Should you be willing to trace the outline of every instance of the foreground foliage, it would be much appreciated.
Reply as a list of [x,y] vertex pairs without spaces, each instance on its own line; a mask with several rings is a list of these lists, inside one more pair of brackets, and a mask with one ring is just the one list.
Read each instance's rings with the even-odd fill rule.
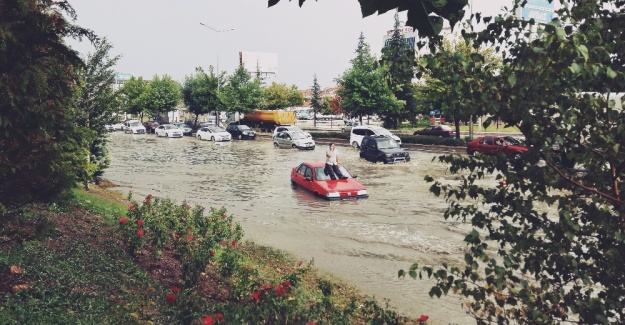
[[52,323],[59,324],[93,323],[104,324],[335,324],[385,324],[418,323],[400,317],[368,298],[359,296],[354,289],[334,280],[317,275],[312,262],[298,261],[282,252],[249,242],[241,243],[242,230],[223,209],[209,209],[206,217],[202,207],[149,196],[137,201],[130,195],[128,201],[92,185],[92,190],[99,190],[98,195],[78,190],[65,209],[58,206],[32,206],[19,223],[1,225],[0,240],[5,243],[0,248],[0,324]]
[[[504,58],[502,73],[471,83],[473,97],[465,98],[469,106],[484,108],[480,113],[502,121],[508,126],[517,126],[531,149],[518,161],[509,161],[504,157],[442,157],[441,161],[450,163],[450,170],[463,176],[459,184],[433,183],[431,191],[448,199],[449,205],[444,217],[470,222],[474,229],[465,238],[468,248],[464,264],[439,267],[420,267],[416,264],[399,274],[415,277],[426,275],[438,280],[429,294],[435,296],[455,292],[467,298],[465,308],[480,323],[552,324],[567,321],[584,324],[621,324],[625,322],[625,196],[625,150],[625,112],[621,101],[625,84],[625,3],[621,1],[563,1],[554,21],[541,27],[535,35],[530,32],[532,23],[509,16],[486,18],[487,28],[479,33],[464,32],[476,44],[492,44]],[[506,186],[484,187],[480,181],[487,175],[506,182]]]

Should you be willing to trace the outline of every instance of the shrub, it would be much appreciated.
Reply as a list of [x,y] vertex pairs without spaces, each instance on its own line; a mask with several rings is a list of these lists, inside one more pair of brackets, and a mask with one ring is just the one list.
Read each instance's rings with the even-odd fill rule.
[[349,140],[350,136],[350,132],[310,132],[313,138],[333,138],[338,139]]
[[457,147],[466,146],[466,141],[463,139],[450,138],[446,138],[431,136],[422,136],[402,135],[400,137],[403,143],[407,143],[429,145],[434,145],[453,146]]

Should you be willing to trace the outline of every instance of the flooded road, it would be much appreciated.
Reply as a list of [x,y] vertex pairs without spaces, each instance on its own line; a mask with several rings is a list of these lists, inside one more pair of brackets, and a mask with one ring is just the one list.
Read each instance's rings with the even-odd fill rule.
[[315,197],[301,188],[293,189],[290,184],[289,171],[304,160],[324,160],[326,145],[318,144],[317,149],[310,151],[273,148],[271,141],[264,140],[215,143],[187,137],[176,139],[158,138],[153,135],[130,135],[115,131],[110,138],[111,165],[103,177],[119,186],[111,189],[125,194],[131,189],[137,198],[148,194],[188,201],[208,207],[225,207],[243,227],[245,239],[287,251],[304,260],[314,259],[315,266],[357,287],[365,294],[373,296],[382,304],[388,299],[392,308],[403,315],[418,317],[422,314],[430,315],[429,324],[460,324],[475,323],[461,310],[461,300],[455,296],[433,299],[427,294],[433,282],[428,280],[397,279],[398,269],[406,269],[414,262],[436,266],[444,262],[458,263],[462,261],[465,246],[462,240],[470,230],[468,225],[443,220],[446,203],[428,192],[429,185],[423,179],[425,175],[451,181],[456,177],[446,172],[446,166],[432,161],[435,154],[411,151],[411,162],[394,165],[372,164],[359,158],[358,151],[346,146],[338,146],[341,161],[369,191],[369,199],[330,202]]

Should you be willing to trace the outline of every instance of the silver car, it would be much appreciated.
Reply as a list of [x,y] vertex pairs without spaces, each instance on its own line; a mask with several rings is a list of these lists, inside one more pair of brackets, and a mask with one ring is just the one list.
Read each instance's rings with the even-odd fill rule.
[[279,132],[279,133],[274,136],[273,143],[274,147],[285,148],[290,148],[304,150],[311,150],[315,149],[315,143],[313,139],[308,137],[304,132],[291,131]]

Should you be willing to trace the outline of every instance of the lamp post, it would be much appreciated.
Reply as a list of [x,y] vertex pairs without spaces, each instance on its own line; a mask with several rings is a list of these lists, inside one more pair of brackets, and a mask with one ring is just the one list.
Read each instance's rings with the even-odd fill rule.
[[[234,28],[222,29],[223,30],[216,29],[205,24],[201,22],[200,21],[200,25],[201,25],[217,33],[218,33],[217,40],[217,64],[216,66],[218,82],[217,85],[217,94],[219,94],[220,86],[220,79],[219,60],[219,43],[220,39],[219,34],[226,32],[235,30]],[[216,112],[216,126],[219,126],[219,119],[220,121],[219,111],[217,107]]]

